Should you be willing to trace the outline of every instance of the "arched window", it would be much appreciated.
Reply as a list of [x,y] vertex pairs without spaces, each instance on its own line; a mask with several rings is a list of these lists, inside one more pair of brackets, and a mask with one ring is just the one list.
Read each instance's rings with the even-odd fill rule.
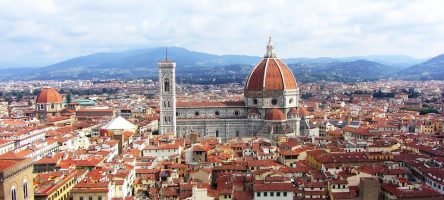
[[215,134],[216,132],[216,137],[219,137],[219,130],[216,130]]
[[28,199],[29,194],[28,193],[28,184],[26,178],[23,183],[23,192],[25,200],[27,197]]
[[16,188],[13,186],[11,189],[11,196],[12,200],[17,200],[16,192]]
[[239,115],[239,111],[237,109],[235,112],[234,110],[234,115],[237,116]]
[[164,82],[164,90],[165,92],[169,92],[170,90],[170,86],[169,79],[165,79]]

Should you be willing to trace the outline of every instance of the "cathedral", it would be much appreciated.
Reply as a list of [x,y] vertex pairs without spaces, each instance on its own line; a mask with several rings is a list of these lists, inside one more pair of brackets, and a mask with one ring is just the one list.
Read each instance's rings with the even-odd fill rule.
[[299,103],[299,89],[295,78],[293,74],[286,64],[276,57],[273,45],[270,38],[266,48],[266,53],[264,56],[252,70],[247,79],[244,91],[244,97],[243,101],[202,102],[198,101],[176,102],[175,85],[175,70],[176,64],[166,59],[158,64],[159,69],[160,121],[159,132],[162,134],[174,132],[179,137],[185,137],[192,133],[197,133],[201,136],[211,136],[220,138],[224,140],[236,137],[242,137],[261,136],[265,137],[286,136],[300,136],[300,118],[298,113]]

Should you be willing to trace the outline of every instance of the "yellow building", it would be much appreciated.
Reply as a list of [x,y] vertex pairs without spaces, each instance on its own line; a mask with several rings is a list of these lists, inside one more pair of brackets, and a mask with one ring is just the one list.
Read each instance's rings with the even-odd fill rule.
[[438,120],[434,122],[434,125],[435,133],[439,133],[444,132],[443,127],[443,121],[439,120]]
[[424,134],[433,134],[435,133],[435,129],[434,124],[435,123],[427,122],[422,125],[421,126],[421,132]]
[[72,200],[87,200],[91,199],[96,200],[105,200],[109,199],[108,196],[109,192],[113,193],[114,192],[109,189],[113,188],[113,184],[112,186],[109,181],[105,181],[107,182],[103,182],[89,183],[91,182],[83,183],[84,182],[79,183],[71,190],[71,194]]
[[39,174],[34,178],[35,190],[34,196],[36,200],[68,200],[70,197],[70,192],[74,186],[76,181],[75,177],[76,175],[75,171],[71,171],[70,173],[54,172],[45,173]]
[[22,199],[30,200],[34,200],[34,194],[32,178],[33,174],[32,173],[33,164],[32,166],[32,159],[28,158],[24,159],[0,159],[0,199],[15,200],[24,200]]

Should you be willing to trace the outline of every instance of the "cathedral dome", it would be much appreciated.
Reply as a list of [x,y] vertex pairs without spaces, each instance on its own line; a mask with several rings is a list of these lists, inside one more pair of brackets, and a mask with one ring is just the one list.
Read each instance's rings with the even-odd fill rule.
[[262,60],[257,64],[248,77],[246,86],[246,90],[253,91],[265,91],[288,90],[297,89],[297,85],[296,80],[293,74],[286,64],[276,57],[275,53],[273,52],[273,48],[270,37],[269,42],[267,46],[267,52]]
[[280,110],[276,108],[273,109],[267,112],[265,116],[265,120],[271,120],[278,121],[285,120],[286,118],[283,112]]
[[63,100],[62,99],[61,95],[55,89],[51,88],[43,88],[42,90],[37,97],[36,102],[37,103],[43,104],[56,103],[62,103]]

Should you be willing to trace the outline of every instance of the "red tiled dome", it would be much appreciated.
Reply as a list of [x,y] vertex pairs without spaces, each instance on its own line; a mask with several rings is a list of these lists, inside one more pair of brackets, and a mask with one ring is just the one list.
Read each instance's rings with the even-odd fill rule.
[[60,103],[63,101],[61,95],[55,89],[51,88],[43,88],[42,90],[37,97],[36,102],[37,103]]
[[271,110],[266,113],[265,118],[267,120],[285,120],[286,118],[283,112],[280,110],[276,108],[275,108]]
[[249,90],[259,91],[268,90],[280,90],[297,89],[297,85],[296,80],[293,74],[286,64],[276,57],[272,50],[271,40],[267,46],[267,53],[264,57],[255,67],[250,74],[247,80],[246,89]]
[[289,112],[289,114],[298,114],[298,110],[295,108],[291,108]]
[[310,112],[304,107],[299,107],[299,112],[301,115],[302,116],[309,116],[310,114]]

